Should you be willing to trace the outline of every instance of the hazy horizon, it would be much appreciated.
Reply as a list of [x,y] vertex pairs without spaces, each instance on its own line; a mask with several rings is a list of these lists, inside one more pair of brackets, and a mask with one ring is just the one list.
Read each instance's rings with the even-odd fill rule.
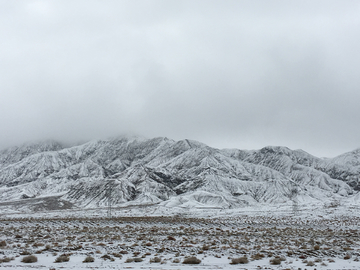
[[148,138],[161,136],[177,140],[186,138],[196,140],[217,148],[258,149],[270,145],[300,149],[319,157],[332,157],[359,148],[360,93],[359,86],[360,53],[358,46],[360,39],[360,1],[283,1],[187,0],[115,1],[75,0],[70,3],[58,0],[0,0],[0,123],[1,129],[0,148],[45,139],[76,142],[113,137],[119,134],[139,134]]

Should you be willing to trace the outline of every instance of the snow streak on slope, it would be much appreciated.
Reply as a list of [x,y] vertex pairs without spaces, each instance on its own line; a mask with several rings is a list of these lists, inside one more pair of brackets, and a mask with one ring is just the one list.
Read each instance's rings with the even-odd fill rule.
[[257,151],[245,151],[234,149],[219,150],[198,142],[189,140],[175,141],[165,138],[146,139],[134,137],[121,137],[105,141],[99,140],[67,148],[56,142],[47,142],[6,149],[0,152],[0,201],[4,202],[30,198],[61,195],[62,199],[78,206],[87,207],[127,204],[149,204],[160,203],[167,207],[233,208],[260,203],[285,203],[295,199],[300,201],[317,200],[326,201],[339,197],[347,198],[359,189],[360,161],[360,149],[350,152],[333,159],[320,159],[300,150],[291,150],[285,147],[266,147]]

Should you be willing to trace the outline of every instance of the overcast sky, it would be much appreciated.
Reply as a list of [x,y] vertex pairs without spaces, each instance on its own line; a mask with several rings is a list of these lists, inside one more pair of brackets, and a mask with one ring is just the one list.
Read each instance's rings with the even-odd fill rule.
[[56,0],[40,1],[0,0],[0,148],[33,140],[52,139],[73,142],[109,137],[127,133],[137,134],[147,137],[164,136],[177,140],[186,138],[197,140],[218,148],[258,149],[270,145],[286,146],[292,149],[302,149],[314,155],[331,157],[360,147],[360,1],[302,0],[225,1],[169,0],[126,1],[116,0]]

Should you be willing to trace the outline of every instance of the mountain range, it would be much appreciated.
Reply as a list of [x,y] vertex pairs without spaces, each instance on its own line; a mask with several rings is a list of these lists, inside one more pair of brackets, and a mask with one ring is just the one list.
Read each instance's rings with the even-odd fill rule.
[[56,204],[68,207],[100,207],[110,205],[140,205],[159,204],[167,207],[226,208],[235,208],[262,203],[268,204],[316,201],[323,202],[345,198],[356,197],[360,188],[360,148],[333,158],[318,158],[302,150],[292,150],[286,147],[270,146],[258,150],[216,149],[199,142],[185,139],[177,141],[161,137],[150,139],[135,137],[118,137],[107,140],[97,140],[70,147],[54,141],[46,141],[8,148],[0,151],[0,203],[11,203],[24,204],[44,198],[57,198]]

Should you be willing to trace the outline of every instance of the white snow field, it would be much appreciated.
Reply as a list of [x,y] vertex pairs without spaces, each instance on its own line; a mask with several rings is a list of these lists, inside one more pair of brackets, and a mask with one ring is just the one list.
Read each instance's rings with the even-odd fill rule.
[[[164,269],[323,269],[360,269],[360,232],[359,228],[360,216],[359,208],[355,205],[341,203],[340,205],[321,205],[301,204],[295,209],[290,205],[248,207],[241,209],[212,209],[168,208],[160,205],[127,207],[111,209],[111,218],[107,217],[109,208],[77,210],[64,210],[24,214],[16,213],[2,214],[0,221],[0,269]],[[200,264],[183,264],[184,260],[189,257],[195,257],[200,260]],[[37,257],[37,262],[25,263],[21,261],[30,254]],[[64,262],[54,262],[61,256],[69,259]],[[95,260],[87,263],[83,262],[88,255]],[[232,264],[233,259],[247,263]]]

